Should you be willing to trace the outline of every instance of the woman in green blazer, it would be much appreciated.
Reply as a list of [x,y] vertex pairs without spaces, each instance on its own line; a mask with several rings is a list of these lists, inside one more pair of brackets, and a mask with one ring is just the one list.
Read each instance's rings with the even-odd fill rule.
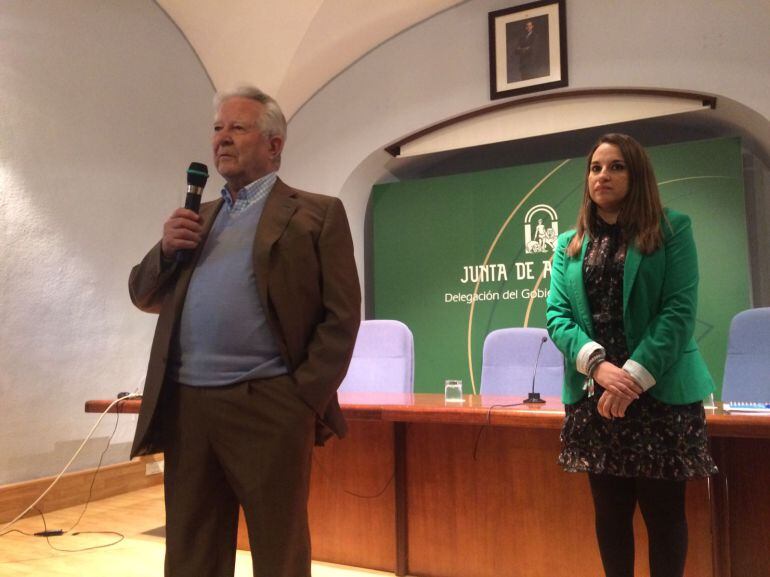
[[698,267],[690,220],[687,216],[662,207],[652,166],[642,146],[628,135],[610,134],[601,137],[588,156],[584,195],[575,230],[560,235],[555,252],[547,310],[547,328],[552,339],[565,356],[564,402],[566,415],[562,431],[562,448],[559,461],[567,472],[588,472],[596,515],[596,532],[606,577],[631,577],[634,570],[633,514],[638,502],[647,526],[651,577],[682,577],[688,544],[685,511],[685,480],[717,472],[708,450],[702,401],[715,387],[693,338],[697,301]]

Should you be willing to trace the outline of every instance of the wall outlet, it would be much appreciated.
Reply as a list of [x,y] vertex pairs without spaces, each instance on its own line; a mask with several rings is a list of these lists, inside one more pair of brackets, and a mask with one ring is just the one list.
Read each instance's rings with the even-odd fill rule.
[[146,463],[146,476],[149,476],[163,473],[164,469],[164,461],[153,461]]

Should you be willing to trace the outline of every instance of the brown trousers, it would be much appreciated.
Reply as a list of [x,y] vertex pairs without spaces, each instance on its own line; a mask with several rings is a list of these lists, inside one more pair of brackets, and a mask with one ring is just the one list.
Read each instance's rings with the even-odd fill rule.
[[174,385],[163,410],[165,458],[166,550],[165,577],[230,577],[234,574],[239,504],[243,507],[247,524],[255,577],[310,577],[310,542],[307,515],[307,506],[315,414],[294,392],[295,385],[288,375],[222,387],[198,387]]

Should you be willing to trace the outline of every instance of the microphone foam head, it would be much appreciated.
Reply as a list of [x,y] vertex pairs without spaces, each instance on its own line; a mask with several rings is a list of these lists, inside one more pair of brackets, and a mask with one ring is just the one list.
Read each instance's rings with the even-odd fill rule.
[[207,180],[209,175],[207,166],[204,163],[192,162],[187,170],[187,184],[201,188],[205,186]]

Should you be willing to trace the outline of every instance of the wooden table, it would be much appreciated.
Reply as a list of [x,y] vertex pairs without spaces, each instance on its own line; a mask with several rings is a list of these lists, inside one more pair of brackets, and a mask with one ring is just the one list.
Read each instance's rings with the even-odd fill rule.
[[[309,509],[315,559],[412,575],[443,577],[539,576],[570,575],[576,577],[600,575],[601,567],[593,530],[593,513],[586,475],[564,473],[556,463],[563,406],[553,398],[543,405],[496,406],[519,402],[520,398],[467,396],[462,404],[445,405],[442,394],[340,394],[340,400],[351,429],[344,440],[333,440],[314,452]],[[770,515],[770,466],[766,457],[770,448],[770,416],[726,414],[719,408],[707,411],[709,434],[720,474],[709,480],[692,481],[688,486],[687,509],[690,537],[687,577],[733,577],[770,575],[770,544],[766,528]],[[646,556],[646,533],[637,517],[637,575],[649,574]],[[122,401],[120,411],[137,411],[140,401]],[[106,408],[106,402],[87,402],[87,411]]]

